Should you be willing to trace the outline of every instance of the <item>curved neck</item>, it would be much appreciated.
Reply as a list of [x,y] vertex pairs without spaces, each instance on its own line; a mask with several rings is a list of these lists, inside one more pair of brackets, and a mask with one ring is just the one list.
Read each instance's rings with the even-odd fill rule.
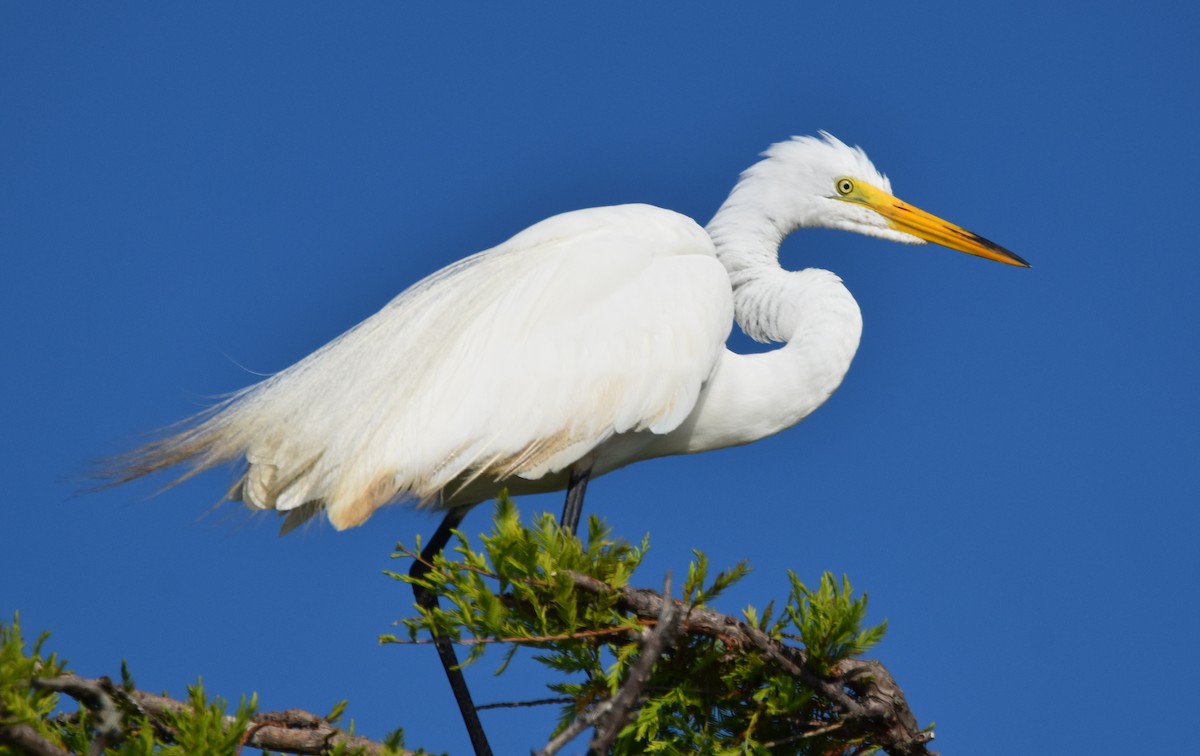
[[707,228],[716,246],[717,256],[728,270],[733,288],[736,320],[744,332],[759,341],[786,341],[783,347],[763,354],[741,355],[725,351],[686,423],[662,440],[659,453],[690,453],[753,442],[793,426],[826,401],[842,382],[857,350],[862,332],[861,312],[853,297],[835,274],[818,268],[792,272],[783,270],[778,263],[778,247],[790,230],[764,213],[754,213],[755,203],[738,204],[735,191]]
[[[705,228],[715,245],[717,257],[727,270],[732,284],[736,322],[749,337],[761,342],[787,342],[794,348],[800,347],[799,341],[809,341],[822,335],[845,337],[834,340],[852,342],[848,350],[852,358],[861,334],[861,315],[857,304],[836,275],[818,268],[792,272],[781,269],[778,257],[781,241],[798,228],[817,225],[808,216],[773,206],[776,194],[759,192],[759,182],[742,180]],[[816,348],[816,344],[807,344],[807,348]]]
[[[738,293],[748,281],[753,281],[767,271],[781,271],[778,259],[778,250],[785,237],[796,229],[781,224],[777,213],[770,212],[767,205],[758,200],[753,183],[740,182],[707,225],[706,229],[716,248],[717,257],[728,271],[735,294],[735,307]],[[740,326],[743,321],[739,312],[737,318]],[[782,336],[772,340],[782,340]]]

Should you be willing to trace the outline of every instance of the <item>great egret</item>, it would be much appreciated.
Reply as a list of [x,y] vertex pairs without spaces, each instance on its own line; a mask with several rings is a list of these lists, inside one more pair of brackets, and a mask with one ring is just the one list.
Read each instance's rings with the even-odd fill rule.
[[[185,476],[240,458],[246,465],[228,498],[287,514],[286,529],[322,510],[336,529],[359,525],[384,503],[406,500],[447,512],[425,555],[439,552],[467,509],[507,488],[515,494],[569,489],[562,525],[575,528],[587,480],[638,460],[744,445],[795,425],[828,399],[845,376],[860,341],[862,320],[855,300],[837,276],[825,270],[783,271],[777,260],[782,239],[800,227],[831,227],[904,243],[931,242],[999,262],[1029,267],[1020,257],[981,237],[902,202],[863,152],[823,132],[820,137],[797,137],[774,145],[740,179],[706,229],[676,212],[639,204],[580,210],[550,217],[493,248],[446,267],[409,288],[368,319],[296,364],[226,399],[182,430],[120,458],[112,477],[121,482],[186,462]],[[724,348],[734,318],[751,338],[786,344],[766,354],[739,355]],[[461,706],[471,704],[460,678],[455,690]]]

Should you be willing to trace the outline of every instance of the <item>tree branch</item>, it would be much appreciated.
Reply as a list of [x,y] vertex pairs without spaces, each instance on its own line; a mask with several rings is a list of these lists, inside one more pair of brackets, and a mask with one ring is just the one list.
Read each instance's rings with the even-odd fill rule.
[[65,693],[78,701],[92,712],[96,719],[96,735],[89,750],[89,756],[100,756],[109,745],[118,742],[122,737],[122,716],[114,700],[115,688],[109,678],[103,677],[93,680],[80,678],[70,674],[54,678],[34,679],[31,687]]
[[656,624],[652,630],[647,631],[637,660],[630,669],[628,678],[612,699],[610,710],[602,718],[588,749],[588,756],[600,756],[607,754],[618,734],[628,721],[661,653],[673,643],[679,624],[679,611],[674,601],[670,600],[671,576],[668,571],[664,583],[663,595],[667,600],[662,601]]
[[[335,746],[344,744],[348,748],[360,749],[368,756],[382,756],[386,751],[384,744],[359,736],[349,735],[321,717],[299,709],[290,709],[282,711],[256,713],[243,739],[243,745],[264,750],[296,754],[325,754]],[[122,704],[146,716],[162,732],[169,733],[163,722],[166,714],[179,712],[191,708],[186,702],[137,690],[128,691],[114,684],[106,677],[91,679],[66,674],[53,678],[41,678],[33,681],[34,686],[63,692],[93,711],[114,712],[120,728]],[[26,746],[28,753],[58,756],[67,752]],[[0,742],[5,742],[6,730],[14,727],[0,728]],[[234,717],[226,716],[226,722],[233,723]],[[44,744],[52,749],[58,748],[43,740]]]
[[71,756],[69,752],[42,737],[33,727],[23,724],[0,725],[0,745],[12,746],[19,753],[29,754],[31,756]]
[[[607,753],[616,737],[628,721],[656,662],[663,650],[673,642],[678,626],[679,614],[673,601],[663,601],[653,627],[644,631],[639,658],[630,669],[628,677],[615,695],[580,714],[567,728],[548,743],[534,756],[552,756],[589,726],[598,725],[588,750],[589,756]],[[664,585],[664,595],[670,596],[671,577],[668,572]]]
[[838,713],[842,731],[870,739],[870,743],[896,756],[937,756],[926,747],[933,737],[931,732],[922,732],[899,686],[881,663],[874,660],[847,659],[837,664],[834,676],[821,676],[807,666],[807,653],[802,649],[786,645],[744,622],[704,607],[687,607],[678,602],[665,602],[659,594],[651,590],[626,587],[615,589],[602,581],[581,573],[569,572],[569,576],[579,589],[596,594],[618,593],[618,606],[644,620],[658,621],[665,603],[674,603],[682,609],[679,632],[707,635],[720,638],[730,647],[755,648],[787,674],[825,698]]

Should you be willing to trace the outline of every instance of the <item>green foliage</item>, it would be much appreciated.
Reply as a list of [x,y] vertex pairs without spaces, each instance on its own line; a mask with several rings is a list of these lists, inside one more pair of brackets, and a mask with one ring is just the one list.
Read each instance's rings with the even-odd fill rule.
[[[60,694],[33,685],[35,679],[56,679],[67,673],[65,665],[55,654],[44,656],[41,650],[49,634],[43,633],[27,653],[18,615],[9,626],[0,624],[0,724],[23,724],[31,727],[44,739],[73,753],[88,753],[100,725],[98,716],[84,707],[75,715],[56,714],[62,699]],[[220,698],[208,699],[199,681],[195,686],[189,686],[187,708],[166,714],[160,722],[154,723],[131,706],[124,708],[121,742],[112,743],[102,753],[114,756],[140,756],[154,754],[165,756],[186,756],[190,754],[236,754],[256,703],[243,701],[228,721],[225,702]],[[133,677],[122,663],[122,691],[133,691]],[[0,755],[15,753],[1,744]],[[171,734],[166,740],[161,736],[164,731]]]
[[[636,706],[615,737],[612,753],[797,754],[862,754],[873,750],[869,723],[842,717],[855,706],[844,702],[862,678],[838,678],[853,664],[839,664],[864,653],[882,638],[887,624],[865,627],[867,596],[854,596],[848,579],[825,573],[813,589],[789,572],[790,594],[782,607],[744,608],[741,622],[711,611],[711,604],[734,587],[750,570],[744,562],[710,577],[709,559],[697,550],[675,595],[681,595],[679,631],[661,651],[645,683],[631,684],[631,673],[658,625],[657,593],[633,590],[629,585],[649,546],[648,537],[635,546],[618,538],[596,517],[589,518],[586,539],[564,533],[548,514],[526,527],[511,500],[499,498],[493,528],[476,552],[461,531],[450,555],[439,555],[421,578],[389,572],[395,579],[420,585],[439,597],[441,605],[406,620],[407,640],[385,637],[389,642],[420,642],[429,633],[444,635],[469,646],[468,663],[478,660],[490,644],[506,649],[497,673],[505,672],[519,648],[532,648],[534,660],[552,672],[548,687],[563,697],[556,735],[584,714],[599,712],[620,691],[636,693]],[[132,702],[137,693],[132,674],[122,661],[119,685],[70,677],[59,657],[43,652],[44,634],[27,651],[18,616],[10,625],[0,624],[0,725],[28,725],[46,742],[74,753],[96,752],[116,756],[236,754],[252,720],[257,700],[242,700],[231,715],[224,699],[208,697],[200,683],[190,687],[182,708],[152,715]],[[93,702],[73,713],[62,712],[63,696],[38,681],[97,686],[110,714]],[[403,749],[403,732],[397,731],[384,740],[385,749]],[[341,700],[324,719],[332,723],[344,716],[347,702]],[[393,557],[419,558],[417,552],[399,545]],[[347,756],[355,752],[341,743],[325,752]],[[88,701],[87,691],[67,688],[71,696]],[[15,752],[0,744],[0,756]]]
[[858,656],[881,640],[886,630],[886,621],[877,626],[861,629],[867,606],[867,595],[852,599],[849,579],[843,576],[841,588],[831,573],[824,573],[817,590],[813,591],[804,585],[795,574],[789,571],[792,590],[786,611],[794,626],[799,629],[800,637],[809,654],[809,666],[822,675],[827,673],[832,666],[841,660]]
[[335,704],[332,710],[326,715],[323,718],[326,722],[335,723],[343,716],[348,705],[348,701],[344,699]]
[[231,722],[226,722],[226,703],[222,698],[207,699],[202,684],[199,680],[195,686],[188,686],[188,709],[168,714],[166,724],[174,733],[174,744],[158,752],[170,756],[203,753],[234,755],[237,751],[257,703],[255,696],[248,703],[243,697]]
[[[51,739],[55,738],[54,728],[48,721],[58,705],[58,696],[55,692],[31,688],[29,682],[36,677],[57,676],[65,670],[65,662],[53,654],[43,657],[41,650],[49,635],[45,633],[39,636],[31,651],[27,654],[18,615],[14,615],[11,626],[0,625],[0,724],[23,724],[31,726],[42,736]],[[8,752],[0,745],[0,755]]]
[[[471,647],[466,664],[477,660],[491,643],[507,647],[497,675],[505,670],[519,646],[538,649],[535,659],[555,674],[548,687],[567,698],[556,733],[568,726],[580,713],[613,696],[624,683],[641,650],[643,632],[655,619],[635,616],[619,601],[649,545],[646,538],[637,547],[615,538],[597,517],[590,517],[586,541],[562,532],[551,515],[543,515],[526,529],[513,502],[502,496],[497,503],[494,528],[477,552],[459,531],[453,557],[438,555],[424,576],[388,573],[399,581],[418,584],[438,595],[442,608],[418,608],[418,615],[404,621],[410,643],[428,634],[443,634]],[[855,752],[859,743],[837,732],[837,710],[829,701],[753,649],[735,647],[717,633],[687,632],[687,611],[705,607],[749,572],[744,562],[710,579],[707,556],[696,551],[683,585],[684,610],[683,631],[658,660],[642,693],[637,712],[616,738],[613,753],[802,753]],[[849,581],[825,574],[814,591],[790,574],[791,591],[784,611],[745,609],[745,622],[778,642],[796,636],[805,643],[805,666],[815,675],[826,675],[841,660],[861,654],[882,638],[886,625],[864,628],[866,597],[852,597]],[[600,580],[611,590],[589,591],[578,588],[576,574]],[[393,557],[418,559],[418,552],[400,545]],[[406,642],[388,635],[383,642]]]
[[[69,677],[64,663],[55,654],[43,655],[42,648],[49,635],[42,634],[32,648],[27,652],[18,615],[9,626],[0,622],[0,725],[28,725],[46,742],[74,753],[89,753],[97,741],[106,745],[102,752],[108,756],[189,756],[193,754],[232,755],[240,753],[242,740],[250,725],[256,706],[256,698],[243,699],[232,714],[227,713],[227,703],[219,697],[208,697],[200,681],[189,687],[187,699],[179,710],[169,710],[152,718],[131,702],[130,696],[135,690],[134,680],[125,663],[121,664],[121,684],[110,689],[109,701],[120,710],[119,735],[103,736],[104,725],[102,717],[84,706],[74,713],[60,713],[60,704],[71,699],[36,685],[35,680],[78,680]],[[403,747],[403,733],[397,730],[384,743],[399,752]],[[334,756],[362,751],[339,744],[327,751]],[[336,704],[327,720],[332,722],[344,713],[346,701]],[[0,756],[14,756],[17,752],[0,743]]]
[[[556,649],[555,659],[566,670],[594,668],[596,645],[573,634],[581,627],[604,628],[604,632],[615,634],[638,629],[638,621],[615,613],[615,597],[592,598],[576,592],[569,571],[584,572],[611,585],[626,585],[646,546],[634,547],[617,539],[593,517],[589,522],[588,547],[579,539],[564,535],[552,516],[543,516],[531,529],[523,528],[516,506],[505,496],[497,504],[493,533],[483,537],[483,552],[472,551],[464,534],[455,531],[459,544],[454,550],[462,561],[452,561],[439,554],[434,569],[416,582],[406,574],[387,573],[400,581],[420,583],[443,599],[441,608],[421,611],[421,617],[404,621],[413,642],[423,630],[461,640],[465,630],[471,639],[513,639],[536,648]],[[473,643],[466,664],[476,660],[484,651],[483,643]],[[416,558],[416,553],[400,545],[394,557]],[[383,642],[395,641],[394,636],[385,636]],[[617,617],[616,626],[606,624]]]

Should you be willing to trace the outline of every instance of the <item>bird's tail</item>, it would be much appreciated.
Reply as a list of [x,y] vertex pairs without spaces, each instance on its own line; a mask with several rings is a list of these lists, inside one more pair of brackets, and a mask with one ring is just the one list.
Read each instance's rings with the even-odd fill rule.
[[207,410],[163,429],[159,437],[130,451],[98,459],[90,472],[98,489],[107,489],[177,466],[186,465],[187,469],[167,486],[172,486],[231,459],[218,453],[222,411],[227,405],[227,400]]
[[[251,509],[276,511],[286,518],[281,533],[286,533],[324,511],[326,507],[327,482],[318,466],[323,453],[310,448],[297,448],[285,440],[287,436],[262,431],[264,427],[272,427],[264,398],[265,383],[239,391],[200,413],[164,429],[157,438],[129,451],[98,460],[91,469],[92,490],[104,490],[171,469],[178,471],[159,491],[175,486],[201,473],[223,465],[242,465],[221,501],[243,502]],[[379,485],[363,508],[369,513],[395,494]],[[338,529],[357,523],[338,520],[333,522]]]

